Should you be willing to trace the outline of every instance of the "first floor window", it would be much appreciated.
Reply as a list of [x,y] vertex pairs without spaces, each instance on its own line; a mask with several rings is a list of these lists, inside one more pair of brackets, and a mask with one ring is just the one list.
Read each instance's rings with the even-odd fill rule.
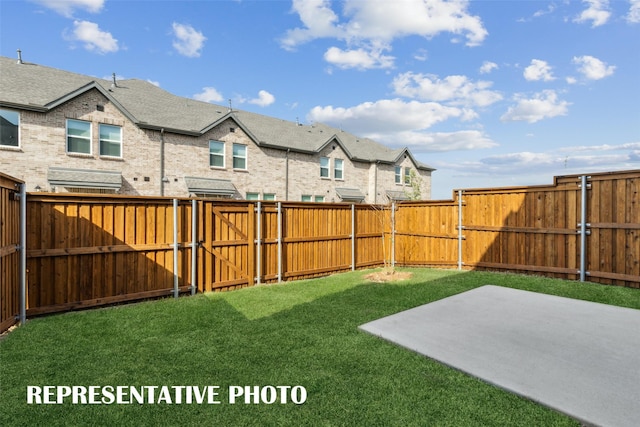
[[326,157],[321,157],[320,160],[320,176],[323,178],[329,178],[329,167],[330,159]]
[[122,128],[118,126],[100,124],[99,129],[100,139],[99,143],[100,145],[100,155],[103,156],[122,157]]
[[324,202],[325,201],[325,197],[323,196],[315,196],[314,199],[315,202],[320,203]]
[[253,193],[250,192],[246,193],[246,200],[260,200],[260,193]]
[[407,167],[406,169],[405,167],[404,182],[404,183],[408,185],[411,184],[411,169]]
[[225,167],[224,148],[224,142],[216,141],[209,141],[209,152],[210,166],[223,168]]
[[334,162],[334,178],[338,180],[342,180],[344,177],[344,169],[343,171],[344,165],[344,161],[341,159],[335,159]]
[[246,145],[238,144],[233,144],[233,169],[240,169],[247,170],[247,149]]
[[262,200],[267,201],[275,201],[276,197],[275,198],[275,194],[271,193],[264,193],[262,199]]
[[398,184],[402,184],[402,167],[400,166],[395,166],[395,183]]
[[72,153],[91,154],[91,122],[67,119],[67,152]]
[[19,147],[19,113],[15,111],[0,109],[0,146]]
[[312,196],[310,195],[302,195],[301,200],[303,202],[311,202],[312,200]]

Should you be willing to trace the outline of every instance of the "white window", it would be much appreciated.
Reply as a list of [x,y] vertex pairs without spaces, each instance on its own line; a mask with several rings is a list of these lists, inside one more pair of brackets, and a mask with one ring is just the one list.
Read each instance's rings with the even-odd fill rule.
[[321,178],[329,178],[329,171],[330,159],[327,157],[321,157],[320,160],[320,174]]
[[0,109],[0,146],[15,147],[19,147],[19,113],[15,111]]
[[314,198],[314,202],[319,203],[321,203],[325,201],[325,197],[323,196],[315,196]]
[[67,152],[72,153],[91,154],[91,122],[67,119]]
[[249,192],[247,193],[246,194],[246,200],[252,200],[250,201],[256,200],[260,200],[260,193],[253,193]]
[[246,145],[238,144],[233,144],[233,168],[236,169],[247,170],[247,149]]
[[264,193],[262,199],[262,200],[267,201],[275,201],[276,199],[275,194],[271,193]]
[[338,180],[342,180],[344,177],[344,169],[343,171],[344,165],[344,161],[341,159],[335,159],[334,162],[334,178]]
[[408,185],[412,184],[411,183],[411,169],[407,167],[405,168],[404,179],[404,183]]
[[101,156],[122,157],[122,128],[118,126],[99,124],[99,132],[100,138],[99,143]]
[[224,142],[217,141],[209,141],[209,152],[210,166],[214,167],[225,168],[225,152],[224,148],[225,148]]
[[402,167],[400,166],[395,166],[395,183],[398,184],[402,184]]

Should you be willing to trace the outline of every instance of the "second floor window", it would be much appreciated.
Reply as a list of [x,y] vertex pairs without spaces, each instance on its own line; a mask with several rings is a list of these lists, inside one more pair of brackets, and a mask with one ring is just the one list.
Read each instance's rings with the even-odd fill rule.
[[411,169],[408,167],[405,168],[404,178],[404,182],[406,185],[410,185],[411,183]]
[[238,144],[233,144],[233,168],[238,169],[247,170],[247,149],[246,145]]
[[67,152],[72,153],[91,154],[91,122],[67,119]]
[[402,184],[402,167],[400,166],[395,166],[395,183],[398,184]]
[[321,157],[320,160],[320,177],[323,178],[329,178],[329,169],[330,159],[326,157]]
[[100,124],[99,127],[100,142],[99,140],[100,151],[100,155],[103,156],[122,157],[122,128],[118,126],[107,125],[105,124]]
[[341,159],[335,159],[334,162],[334,178],[338,180],[342,180],[344,177],[344,171],[343,169],[344,165],[344,161]]
[[209,154],[210,166],[214,167],[225,168],[224,147],[224,143],[219,141],[209,141]]

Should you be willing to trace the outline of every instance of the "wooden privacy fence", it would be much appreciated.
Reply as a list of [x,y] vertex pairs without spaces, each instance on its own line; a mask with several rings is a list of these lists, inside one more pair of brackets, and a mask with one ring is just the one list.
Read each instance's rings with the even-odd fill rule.
[[640,288],[640,170],[622,172],[556,177],[553,185],[510,188],[458,190],[454,200],[404,203],[397,207],[395,229],[395,260],[400,265],[422,265],[525,272],[570,279],[584,279],[594,282]]
[[21,316],[21,245],[21,211],[20,196],[24,197],[23,182],[0,173],[0,333],[17,323]]
[[[287,202],[264,202],[36,193],[26,196],[27,314],[32,315],[188,292],[220,290],[309,277],[386,264],[431,266],[466,269],[487,269],[524,272],[640,288],[640,170],[622,172],[556,177],[553,185],[510,188],[457,190],[453,200],[439,201],[403,202],[389,206]],[[14,323],[19,309],[20,270],[17,187],[21,183],[0,175],[1,219],[0,261],[2,330]]]

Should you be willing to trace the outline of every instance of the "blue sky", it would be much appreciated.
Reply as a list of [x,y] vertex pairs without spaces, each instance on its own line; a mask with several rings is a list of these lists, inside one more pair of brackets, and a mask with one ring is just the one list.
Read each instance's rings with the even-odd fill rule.
[[319,121],[395,147],[408,146],[419,160],[438,169],[433,176],[433,199],[451,198],[452,189],[552,183],[553,176],[640,168],[640,0],[528,1],[353,0],[235,1],[1,0],[0,5],[0,54],[14,58],[21,48],[23,60],[101,78],[135,78],[147,80],[174,94],[233,107],[302,123]]

